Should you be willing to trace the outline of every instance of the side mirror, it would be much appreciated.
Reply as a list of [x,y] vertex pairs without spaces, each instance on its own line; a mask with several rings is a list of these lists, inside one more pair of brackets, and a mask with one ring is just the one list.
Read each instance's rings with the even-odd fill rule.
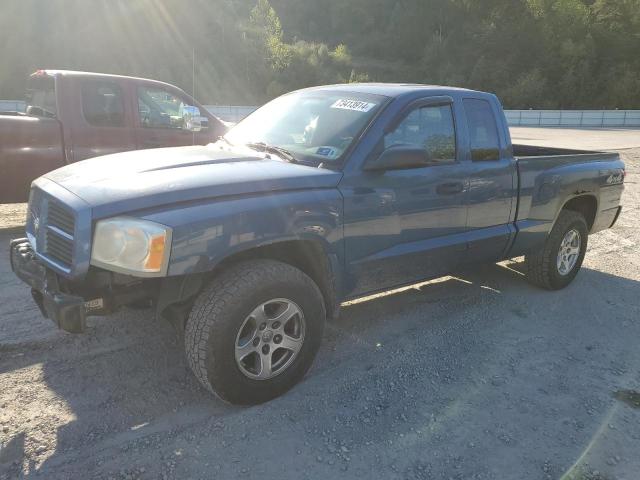
[[364,167],[365,171],[375,171],[394,170],[425,167],[432,163],[427,151],[423,148],[418,147],[414,145],[396,145],[388,148],[381,153],[380,156],[366,163]]
[[186,105],[181,108],[182,109],[183,129],[187,131],[193,132],[197,132],[201,131],[202,127],[202,119],[200,111],[198,107]]

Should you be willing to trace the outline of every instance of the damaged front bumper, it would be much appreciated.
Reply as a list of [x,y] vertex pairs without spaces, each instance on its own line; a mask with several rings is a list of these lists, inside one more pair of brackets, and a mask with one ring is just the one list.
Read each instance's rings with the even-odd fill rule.
[[31,293],[43,316],[50,319],[61,329],[71,333],[80,333],[86,330],[86,318],[88,313],[99,313],[105,306],[102,298],[87,300],[80,296],[61,291],[59,279],[56,273],[47,268],[39,262],[29,242],[26,238],[12,240],[10,244],[10,261],[13,272],[23,281],[31,287]]

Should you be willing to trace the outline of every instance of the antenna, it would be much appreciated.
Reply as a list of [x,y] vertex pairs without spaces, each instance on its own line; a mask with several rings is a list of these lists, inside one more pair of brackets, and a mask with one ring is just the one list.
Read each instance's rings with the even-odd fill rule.
[[195,84],[196,83],[195,74],[195,59],[196,55],[195,50],[195,46],[192,50],[192,96],[195,101],[196,97]]
[[[195,75],[195,47],[193,47],[192,50],[192,97],[194,101],[195,104],[196,101],[196,90],[195,86],[196,82]],[[195,131],[192,131],[192,145],[195,145]]]

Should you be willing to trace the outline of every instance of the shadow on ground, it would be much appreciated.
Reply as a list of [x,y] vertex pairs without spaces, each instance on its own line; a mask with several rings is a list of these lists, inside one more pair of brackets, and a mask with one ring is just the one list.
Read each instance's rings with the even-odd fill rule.
[[[561,292],[545,292],[525,284],[517,263],[468,269],[454,276],[345,306],[340,319],[328,325],[321,353],[308,377],[287,395],[259,407],[239,408],[225,405],[202,390],[187,368],[181,344],[170,326],[154,320],[150,313],[123,311],[106,319],[93,319],[89,333],[83,336],[64,335],[27,345],[0,346],[0,375],[16,378],[8,401],[12,409],[22,405],[34,415],[10,439],[0,455],[0,474],[52,478],[197,478],[214,474],[215,478],[269,478],[282,472],[282,454],[288,459],[284,478],[331,478],[336,475],[356,478],[374,469],[385,478],[494,478],[560,478],[565,472],[584,468],[586,457],[598,454],[598,443],[604,443],[603,424],[624,423],[637,413],[614,398],[615,390],[638,388],[638,323],[622,307],[625,302],[638,300],[639,282],[584,268],[573,285]],[[635,427],[620,437],[637,451],[640,435]],[[52,421],[62,411],[68,412],[68,420]],[[49,401],[42,404],[40,390],[47,389]],[[32,372],[23,385],[21,372]]]

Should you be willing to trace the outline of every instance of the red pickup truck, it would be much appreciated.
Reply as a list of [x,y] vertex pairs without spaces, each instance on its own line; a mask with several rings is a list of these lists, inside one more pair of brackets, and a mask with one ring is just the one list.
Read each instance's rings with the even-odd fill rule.
[[169,84],[148,79],[93,73],[57,70],[39,70],[30,76],[27,85],[27,109],[25,113],[7,112],[0,114],[0,203],[24,202],[28,199],[29,188],[32,180],[63,165],[102,155],[130,150],[211,143],[226,132],[225,125],[181,89]]

